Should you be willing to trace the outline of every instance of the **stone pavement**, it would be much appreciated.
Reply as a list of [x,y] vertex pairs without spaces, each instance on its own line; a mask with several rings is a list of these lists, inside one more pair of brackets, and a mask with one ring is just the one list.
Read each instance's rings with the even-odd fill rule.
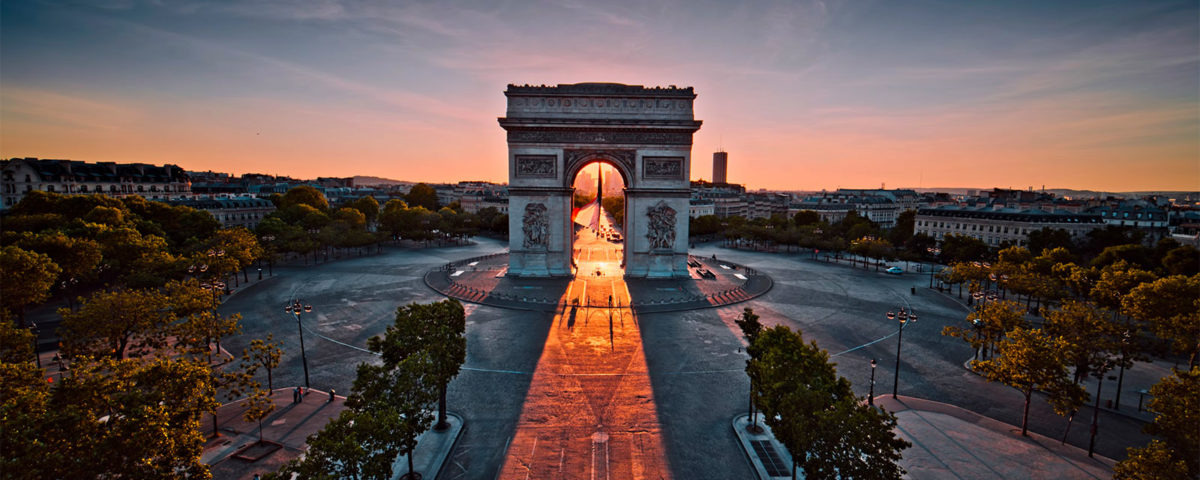
[[[617,256],[590,258],[588,251],[580,248],[578,278],[586,277],[598,282],[623,282],[629,290],[629,298],[622,303],[614,301],[613,307],[622,308],[631,307],[639,313],[655,313],[717,307],[744,302],[766,293],[773,287],[773,281],[769,276],[738,264],[713,258],[690,257],[689,264],[690,279],[623,279]],[[455,261],[429,272],[425,277],[425,284],[443,294],[467,302],[514,309],[555,312],[561,309],[569,278],[514,278],[505,276],[508,262],[508,254],[501,253]],[[599,303],[585,304],[579,306],[608,308],[607,299],[600,299]],[[595,268],[595,264],[606,264],[609,268]]]
[[[1006,479],[1029,478],[1080,479],[1111,479],[1114,460],[1098,456],[1089,459],[1085,450],[1033,433],[1026,437],[1020,436],[1020,428],[947,404],[903,396],[894,399],[889,394],[875,397],[876,406],[896,414],[898,435],[914,444],[904,451],[900,465],[907,471],[907,478],[928,479]],[[767,432],[758,436],[745,430],[747,415],[741,415],[733,420],[735,432],[761,479],[790,477],[790,456]],[[753,441],[768,441],[777,453],[775,475],[764,473],[771,471],[770,460],[763,461],[763,444],[755,451],[750,447]]]
[[[344,409],[345,397],[335,395],[331,402],[329,392],[307,390],[301,403],[292,403],[294,388],[275,389],[271,396],[277,410],[262,421],[262,440],[277,443],[279,448],[263,453],[248,451],[238,456],[239,451],[254,445],[259,439],[258,424],[244,421],[241,417],[244,399],[223,405],[218,409],[217,422],[221,436],[210,438],[204,447],[201,460],[210,465],[214,479],[252,479],[254,475],[275,471],[288,461],[303,454],[308,436],[318,432]],[[438,432],[430,430],[420,436],[414,454],[414,469],[429,478],[436,478],[463,429],[463,422],[460,417],[448,412],[449,429]],[[407,458],[400,455],[393,466],[395,479],[407,471]],[[202,423],[202,430],[211,436],[213,417],[209,414]],[[238,457],[253,457],[263,455],[254,461]]]

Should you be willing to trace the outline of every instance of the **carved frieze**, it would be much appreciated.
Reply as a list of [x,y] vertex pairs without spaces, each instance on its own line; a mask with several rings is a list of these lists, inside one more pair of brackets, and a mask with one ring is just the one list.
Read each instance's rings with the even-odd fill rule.
[[635,132],[559,131],[533,130],[509,130],[507,139],[509,143],[546,143],[561,144],[565,143],[618,144],[677,145],[692,145],[692,132]]
[[522,221],[524,237],[523,246],[527,249],[544,249],[548,248],[549,235],[549,220],[547,216],[547,207],[541,203],[532,203],[526,205]]
[[557,178],[557,157],[553,155],[518,155],[516,158],[516,176],[523,178]]
[[643,178],[652,179],[684,179],[683,157],[673,157],[647,156],[643,158]]
[[647,210],[647,215],[649,219],[647,237],[649,241],[651,250],[673,249],[676,235],[675,230],[676,211],[664,202],[660,202],[656,205]]

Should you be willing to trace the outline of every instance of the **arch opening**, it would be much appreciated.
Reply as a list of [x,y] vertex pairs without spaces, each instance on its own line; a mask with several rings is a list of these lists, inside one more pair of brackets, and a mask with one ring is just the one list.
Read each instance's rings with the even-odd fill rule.
[[572,228],[572,263],[576,269],[576,275],[622,275],[625,264],[624,260],[626,224],[625,190],[628,186],[626,178],[618,166],[603,158],[596,158],[581,164],[569,177],[572,194],[572,207],[570,217]]

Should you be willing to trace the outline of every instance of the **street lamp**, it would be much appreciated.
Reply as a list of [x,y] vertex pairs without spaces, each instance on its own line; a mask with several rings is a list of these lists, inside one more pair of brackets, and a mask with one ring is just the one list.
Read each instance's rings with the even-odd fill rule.
[[976,334],[975,340],[981,345],[975,347],[975,360],[980,360],[980,350],[983,344],[982,339],[982,330],[984,323],[980,318],[976,318],[972,320],[972,326],[975,328]]
[[868,401],[869,405],[873,406],[874,389],[875,381],[875,373],[877,365],[876,359],[872,358],[870,362],[871,369],[870,392],[868,397]]
[[896,399],[898,392],[898,380],[903,329],[906,323],[910,320],[916,322],[917,316],[915,313],[907,311],[904,307],[900,307],[899,312],[889,311],[886,315],[888,319],[894,319],[898,320],[898,339],[896,360],[893,387],[893,398]]
[[301,313],[311,313],[313,308],[311,305],[304,305],[297,299],[285,306],[285,312],[295,315],[299,334],[302,357],[302,361],[305,380],[305,390],[310,388],[309,376],[305,349],[304,344],[303,330],[301,324]]

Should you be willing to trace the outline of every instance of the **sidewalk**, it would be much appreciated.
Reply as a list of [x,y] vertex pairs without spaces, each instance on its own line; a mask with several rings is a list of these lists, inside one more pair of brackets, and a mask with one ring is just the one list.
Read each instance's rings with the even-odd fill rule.
[[[1100,456],[1089,458],[1084,450],[1032,433],[1027,437],[1021,437],[1018,428],[948,404],[902,396],[896,399],[884,394],[875,399],[876,406],[896,414],[898,435],[914,445],[902,452],[903,457],[899,463],[907,472],[906,478],[933,479],[998,479],[1021,478],[1103,479],[1111,478],[1114,461]],[[735,433],[760,479],[790,478],[790,456],[770,434],[754,435],[745,431],[747,415],[740,415],[733,420]],[[770,444],[778,455],[775,468],[763,460],[763,447]],[[758,442],[758,449],[752,449],[753,442]]]
[[[316,433],[345,409],[343,396],[335,396],[331,402],[329,392],[307,390],[302,402],[293,404],[292,399],[294,388],[275,389],[271,396],[277,410],[262,421],[262,440],[276,443],[277,447],[252,448],[259,438],[258,424],[242,421],[242,400],[223,405],[218,410],[218,426],[222,436],[210,438],[204,447],[201,460],[210,465],[214,479],[252,479],[254,475],[276,471],[287,462],[300,456],[306,448],[307,437]],[[414,468],[429,478],[436,478],[463,429],[463,420],[449,412],[446,418],[451,427],[441,432],[428,431],[420,436],[414,454]],[[401,454],[393,465],[393,479],[407,472],[407,458]],[[201,429],[206,435],[211,435],[213,424],[212,415],[207,415],[202,422]]]

